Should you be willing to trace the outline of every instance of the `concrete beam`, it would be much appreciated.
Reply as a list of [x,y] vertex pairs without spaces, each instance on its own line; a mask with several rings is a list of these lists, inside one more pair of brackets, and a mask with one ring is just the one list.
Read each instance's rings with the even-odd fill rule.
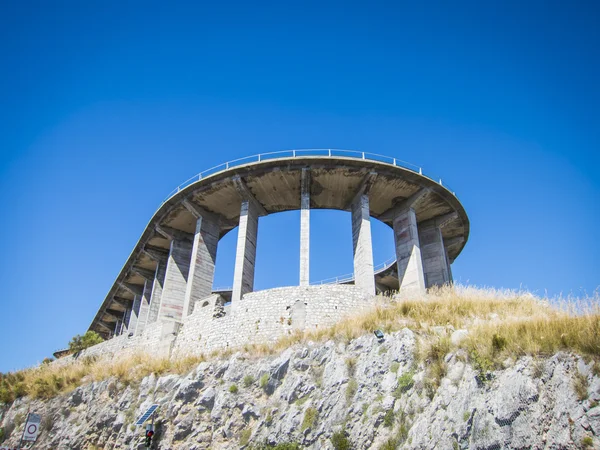
[[241,205],[240,220],[239,224],[234,275],[234,279],[232,293],[232,302],[240,301],[245,293],[253,292],[258,225],[259,208],[257,207],[256,202],[249,200],[244,200]]
[[137,295],[141,295],[143,290],[143,286],[135,284],[124,282],[120,283],[119,282],[120,287],[125,290],[129,292],[133,295],[135,296]]
[[166,239],[173,240],[177,239],[178,240],[187,240],[192,241],[193,235],[189,233],[164,225],[158,224],[155,228],[156,232],[162,236]]
[[147,244],[142,248],[142,252],[155,261],[167,261],[169,251],[165,249]]
[[464,236],[457,236],[459,237],[455,237],[447,239],[444,240],[444,244],[446,248],[447,248],[451,247],[455,245],[462,244],[464,241]]
[[238,225],[237,221],[229,220],[224,216],[220,214],[209,211],[204,208],[188,198],[182,201],[182,205],[197,219],[201,217],[208,219],[215,222],[218,222],[228,228],[233,228]]
[[131,307],[133,300],[124,298],[122,297],[117,296],[113,297],[112,302],[125,309],[127,309]]
[[167,263],[158,316],[160,320],[172,320],[181,321],[183,317],[183,310],[189,272],[192,249],[192,242],[187,239],[174,239],[171,241],[169,257]]
[[399,290],[401,295],[421,295],[425,293],[425,284],[423,266],[418,231],[416,216],[414,209],[410,208],[398,213],[393,220],[393,226],[396,254],[399,285]]
[[418,204],[419,202],[423,200],[430,191],[430,188],[422,188],[416,192],[409,197],[401,201],[395,205],[391,208],[387,210],[379,216],[379,220],[386,222],[394,220],[394,217],[403,211],[410,209],[414,209]]
[[220,230],[220,225],[219,218],[211,215],[205,217],[201,216],[197,218],[195,231],[190,260],[189,273],[184,300],[183,309],[183,317],[192,313],[196,302],[211,295],[214,278],[214,274]]
[[130,271],[138,275],[146,280],[152,280],[154,279],[155,271],[150,270],[142,268],[134,265]]
[[104,316],[110,317],[111,318],[115,320],[121,320],[124,314],[117,311],[111,310],[107,310],[103,312]]
[[308,286],[310,278],[310,197],[311,173],[309,168],[303,168],[301,178],[301,187],[300,191],[301,195],[301,213],[300,236],[300,278],[299,282],[300,286]]
[[254,196],[243,180],[238,174],[232,178],[235,187],[241,197],[243,201],[247,201],[253,204],[254,209],[256,210],[259,216],[263,216],[269,214],[264,207]]
[[354,271],[355,285],[360,288],[369,293],[375,295],[376,291],[375,287],[373,257],[372,246],[370,216],[369,197],[365,194],[360,194],[351,205],[353,246],[354,262]]
[[101,321],[98,321],[97,324],[100,327],[106,330],[107,332],[112,333],[113,331],[113,327],[108,326],[108,325]]
[[345,207],[345,209],[351,209],[352,205],[357,201],[357,198],[363,195],[368,195],[369,191],[377,176],[377,173],[373,171],[364,176],[360,184],[349,203]]
[[444,214],[433,218],[423,222],[419,223],[419,230],[426,228],[431,227],[437,227],[442,228],[446,226],[459,217],[457,212],[449,212],[451,213]]

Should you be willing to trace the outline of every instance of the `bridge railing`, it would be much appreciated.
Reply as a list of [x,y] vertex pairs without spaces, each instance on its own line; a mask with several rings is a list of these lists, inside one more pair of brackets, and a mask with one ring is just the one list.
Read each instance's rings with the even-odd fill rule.
[[[400,159],[374,153],[340,149],[293,149],[257,154],[228,161],[212,167],[201,172],[186,180],[169,193],[169,194],[162,204],[186,187],[209,176],[234,167],[252,163],[270,160],[286,158],[293,158],[311,156],[334,157],[346,157],[358,159],[374,161],[388,164],[410,170],[423,176],[422,167],[416,165]],[[429,178],[449,188],[447,184],[443,184],[441,179]],[[455,196],[455,192],[450,189]]]

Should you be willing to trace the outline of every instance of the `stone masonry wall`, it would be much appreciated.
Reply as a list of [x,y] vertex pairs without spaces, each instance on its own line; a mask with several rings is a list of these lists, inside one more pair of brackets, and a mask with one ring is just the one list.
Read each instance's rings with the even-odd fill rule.
[[246,294],[241,301],[233,302],[230,308],[219,306],[219,296],[215,295],[196,303],[193,313],[186,318],[174,344],[173,354],[179,356],[209,352],[217,349],[239,347],[246,344],[272,342],[297,330],[311,330],[332,325],[344,317],[371,305],[373,297],[359,288],[349,285],[322,285],[324,286],[285,287],[266,290]]
[[120,335],[85,350],[78,354],[62,358],[53,363],[60,365],[88,357],[120,355],[125,356],[149,351],[158,356],[182,356],[206,353],[214,350],[238,347],[248,344],[272,342],[295,331],[307,331],[330,326],[347,316],[373,305],[373,296],[352,285],[323,285],[319,286],[299,286],[278,288],[249,293],[240,300],[225,306],[222,297],[216,293],[195,303],[193,312],[181,322],[160,320],[146,325],[142,334],[136,336]]

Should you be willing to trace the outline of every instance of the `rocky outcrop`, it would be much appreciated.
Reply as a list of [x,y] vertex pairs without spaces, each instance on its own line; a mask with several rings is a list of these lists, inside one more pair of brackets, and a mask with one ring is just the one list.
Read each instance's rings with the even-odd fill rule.
[[[427,363],[415,360],[416,337],[408,328],[388,335],[380,342],[373,336],[364,336],[349,342],[308,343],[290,348],[275,356],[252,357],[242,353],[201,363],[188,375],[147,376],[137,384],[126,386],[113,379],[81,386],[72,392],[45,402],[20,399],[3,412],[3,425],[24,417],[28,407],[43,415],[43,430],[36,449],[142,449],[143,428],[134,426],[135,419],[152,403],[159,403],[155,449],[231,449],[267,444],[293,442],[310,449],[348,448],[471,449],[574,449],[600,446],[600,378],[594,374],[593,366],[575,355],[560,353],[541,361],[527,357],[505,362],[505,368],[483,375],[475,370],[460,351],[446,355],[446,374],[432,391],[428,378]],[[18,427],[3,445],[15,445],[19,437]]]

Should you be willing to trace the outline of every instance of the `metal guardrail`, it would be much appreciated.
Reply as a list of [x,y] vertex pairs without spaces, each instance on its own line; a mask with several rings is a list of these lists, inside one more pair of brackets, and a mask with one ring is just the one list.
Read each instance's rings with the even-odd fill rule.
[[[314,282],[310,282],[310,286],[318,285],[341,284],[348,282],[354,281],[354,273],[349,274],[341,275],[342,276],[333,277]],[[388,268],[393,265],[397,261],[395,256],[379,264],[374,267],[374,273],[376,274]],[[231,291],[233,286],[220,286],[218,287],[213,287],[211,292],[216,292]]]
[[[166,203],[171,197],[179,192],[186,187],[209,176],[228,169],[250,163],[276,159],[301,157],[310,156],[335,157],[345,157],[380,162],[410,170],[423,176],[423,171],[421,167],[400,159],[374,153],[353,150],[333,149],[294,149],[263,153],[236,159],[214,166],[201,172],[186,180],[174,189],[161,204]],[[441,178],[436,179],[431,177],[427,177],[450,190],[455,197],[455,192],[445,183],[443,183]]]

